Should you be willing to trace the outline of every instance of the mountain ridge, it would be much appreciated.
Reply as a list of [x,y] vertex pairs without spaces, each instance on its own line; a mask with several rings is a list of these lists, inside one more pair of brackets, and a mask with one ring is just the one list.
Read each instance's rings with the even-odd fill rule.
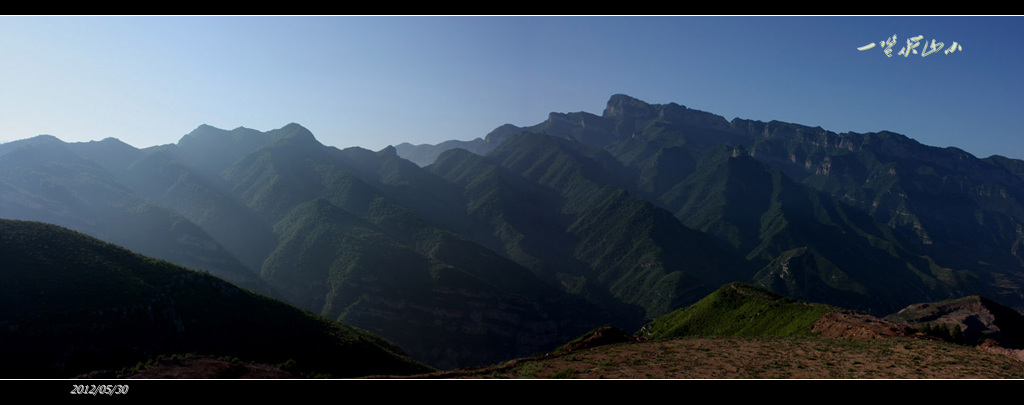
[[[612,95],[602,116],[585,113],[551,113],[546,121],[533,126],[517,127],[506,124],[496,129],[488,139],[496,141],[510,138],[516,131],[539,133],[604,149],[633,171],[642,197],[663,206],[667,192],[691,178],[702,156],[709,156],[717,145],[734,149],[733,153],[746,154],[772,170],[777,170],[793,181],[825,193],[864,212],[891,232],[887,246],[903,246],[908,260],[921,261],[914,271],[945,273],[976,273],[987,283],[1010,274],[1020,274],[1022,259],[1024,212],[1024,183],[1019,182],[1023,161],[997,157],[979,159],[955,147],[940,148],[924,145],[906,136],[888,131],[863,133],[837,133],[820,128],[777,121],[759,121],[736,118],[727,122],[723,117],[671,103],[664,105],[649,104],[624,94]],[[1014,288],[991,292],[1015,302],[1015,306],[1024,308],[1024,297]],[[968,261],[960,252],[982,252],[987,259]],[[779,252],[799,247],[791,244]]]
[[0,214],[53,222],[93,234],[114,223],[130,234],[119,242],[150,246],[155,258],[194,257],[199,266],[338,321],[349,322],[396,342],[416,359],[443,368],[487,363],[529,350],[542,351],[609,321],[631,330],[654,318],[695,302],[723,284],[736,281],[753,283],[793,296],[882,315],[914,303],[979,293],[1024,308],[1024,161],[996,158],[978,159],[956,148],[933,148],[893,132],[837,134],[820,128],[774,121],[732,120],[676,104],[653,105],[622,94],[612,96],[603,115],[552,112],[544,122],[524,128],[506,124],[469,143],[453,142],[424,166],[402,157],[417,147],[398,145],[376,150],[327,146],[296,122],[265,133],[241,127],[229,131],[202,124],[175,144],[138,150],[119,142],[65,143],[52,136],[0,147]]

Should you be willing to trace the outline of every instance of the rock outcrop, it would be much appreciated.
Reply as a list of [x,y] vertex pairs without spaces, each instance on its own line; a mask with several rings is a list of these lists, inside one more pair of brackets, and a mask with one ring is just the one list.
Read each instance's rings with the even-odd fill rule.
[[913,304],[885,318],[892,321],[915,328],[934,327],[941,324],[948,328],[958,327],[962,331],[964,343],[982,343],[988,340],[990,345],[994,343],[1006,348],[1024,348],[1024,317],[1018,312],[986,298],[976,295],[957,299],[931,303]]

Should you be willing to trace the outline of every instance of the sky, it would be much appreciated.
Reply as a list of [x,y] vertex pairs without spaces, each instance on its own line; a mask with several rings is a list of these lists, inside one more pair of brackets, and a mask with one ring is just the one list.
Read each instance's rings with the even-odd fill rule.
[[[244,127],[267,131],[295,122],[311,130],[321,143],[342,148],[354,146],[375,150],[405,142],[435,144],[449,139],[472,140],[505,123],[527,127],[545,121],[550,112],[588,112],[600,115],[612,94],[626,94],[653,104],[674,103],[732,118],[776,120],[820,127],[837,133],[891,130],[932,146],[954,146],[981,157],[997,154],[1024,160],[1024,17],[724,16],[378,16],[0,16],[0,143],[47,134],[71,143],[114,137],[139,148],[175,142],[203,123],[225,129]],[[907,56],[899,55],[900,49],[917,44]],[[894,39],[887,57],[885,41]]]

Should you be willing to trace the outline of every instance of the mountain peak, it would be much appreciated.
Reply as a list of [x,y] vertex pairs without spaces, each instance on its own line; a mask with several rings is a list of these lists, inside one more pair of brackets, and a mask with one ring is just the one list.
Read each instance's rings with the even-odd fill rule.
[[197,127],[179,139],[178,144],[187,143],[200,139],[214,137],[228,132],[224,130],[207,124],[202,124]]
[[5,143],[0,143],[0,156],[14,149],[26,146],[47,145],[65,144],[66,143],[52,135],[47,135],[40,135],[30,138],[13,141]]
[[133,149],[135,148],[116,137],[107,137],[99,141],[89,141],[90,144],[94,143],[98,145],[104,145],[110,147],[114,147],[121,148],[128,147]]
[[494,129],[484,137],[485,142],[492,145],[497,145],[510,136],[523,131],[523,128],[507,123]]
[[319,143],[311,131],[299,124],[295,123],[290,123],[279,129],[268,132],[273,140],[277,141],[282,140]]
[[38,135],[32,138],[29,138],[37,142],[59,142],[64,143],[60,139],[52,135],[46,134],[41,134],[43,135]]
[[20,140],[12,141],[7,144],[13,144],[17,143],[24,144],[53,144],[66,143],[55,136],[47,134],[43,134],[32,137]]
[[297,123],[293,122],[290,123],[281,128],[283,130],[295,131],[304,130],[308,132],[308,129]]
[[398,157],[397,150],[394,145],[388,145],[388,146],[377,152],[378,156],[389,157]]
[[651,105],[643,101],[624,94],[614,94],[609,100],[606,108],[603,113],[603,117],[619,117],[639,119],[648,118],[652,118],[656,113]]

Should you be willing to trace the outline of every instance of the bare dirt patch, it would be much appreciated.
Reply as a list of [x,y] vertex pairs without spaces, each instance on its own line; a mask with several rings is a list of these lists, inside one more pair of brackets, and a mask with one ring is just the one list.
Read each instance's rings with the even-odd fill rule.
[[870,315],[849,311],[839,311],[823,315],[812,327],[812,331],[820,337],[831,338],[845,337],[850,338],[880,338],[903,337],[927,338],[922,334],[917,334],[914,329]]
[[[250,364],[233,361],[227,361],[205,357],[192,357],[188,358],[174,358],[158,360],[123,378],[138,379],[269,379],[296,378],[293,374],[273,366],[258,364]],[[83,377],[104,378],[110,377],[99,374]]]

